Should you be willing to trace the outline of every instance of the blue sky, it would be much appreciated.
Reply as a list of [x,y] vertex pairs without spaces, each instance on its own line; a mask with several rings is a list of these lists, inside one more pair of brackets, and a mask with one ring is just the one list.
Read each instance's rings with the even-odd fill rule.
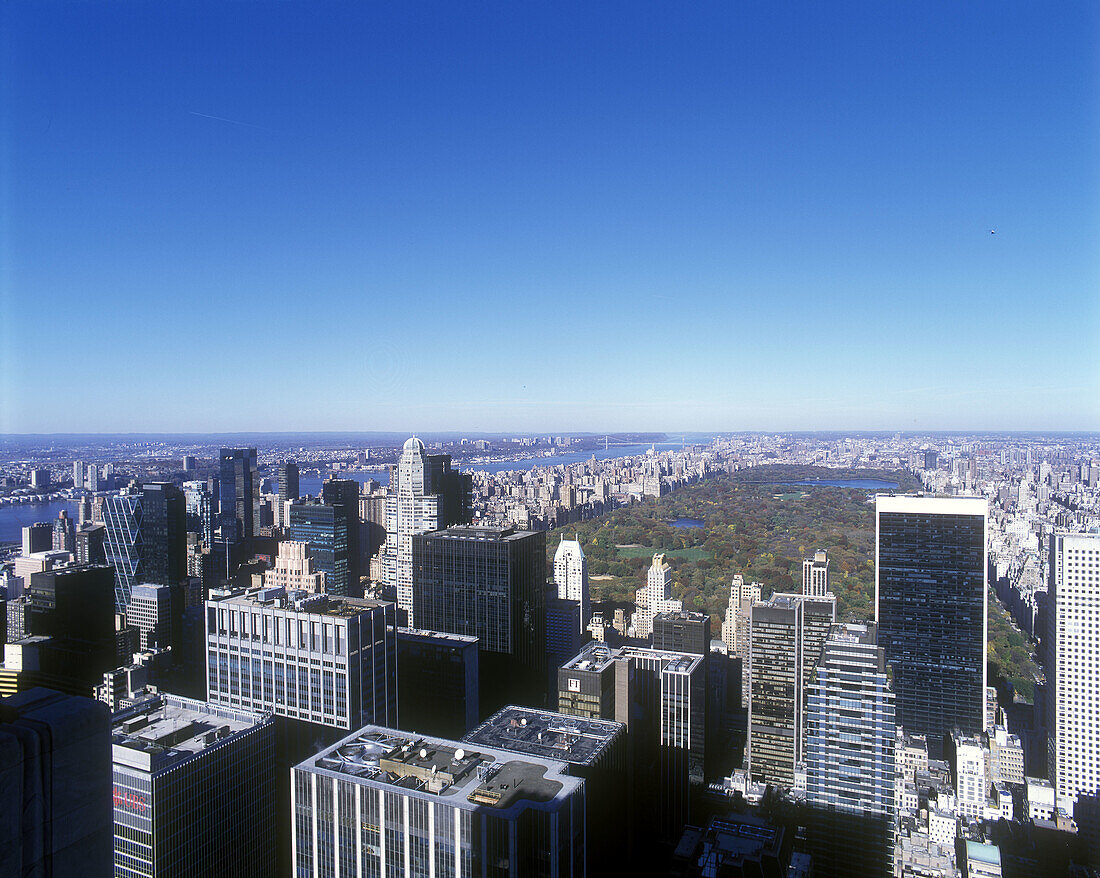
[[306,430],[1100,429],[1100,7],[1087,3],[375,3],[5,3],[0,26],[0,432]]

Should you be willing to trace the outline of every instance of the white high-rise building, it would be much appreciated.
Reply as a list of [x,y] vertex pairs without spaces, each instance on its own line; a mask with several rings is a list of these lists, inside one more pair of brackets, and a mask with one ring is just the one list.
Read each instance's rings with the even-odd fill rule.
[[439,529],[441,496],[433,491],[430,467],[424,445],[419,439],[412,437],[406,441],[394,473],[396,484],[391,484],[386,501],[386,542],[380,550],[381,566],[384,583],[396,588],[398,606],[408,613],[408,627],[415,627],[413,604],[412,541],[413,534]]
[[732,579],[729,604],[727,608],[726,619],[722,626],[722,638],[727,648],[728,656],[741,658],[742,664],[741,706],[747,708],[750,690],[751,610],[754,603],[762,600],[762,584],[758,582],[746,583],[742,575],[736,574]]
[[672,575],[670,566],[665,562],[663,553],[654,554],[652,563],[647,574],[647,585],[636,592],[637,609],[631,618],[636,638],[649,638],[652,634],[652,622],[655,615],[666,612],[681,612],[682,602],[671,599],[671,589]]
[[820,550],[815,552],[814,558],[803,560],[803,586],[802,593],[807,596],[824,597],[828,592],[828,559],[826,551]]
[[580,607],[580,628],[582,632],[586,629],[590,620],[589,587],[588,580],[587,561],[579,541],[562,539],[556,551],[554,561],[554,578],[557,589],[558,598],[578,602]]
[[1043,641],[1048,704],[1048,757],[1050,776],[1057,794],[1057,805],[1070,811],[1079,794],[1100,791],[1100,736],[1096,729],[1100,707],[1100,534],[1055,534],[1050,542],[1050,583],[1048,593],[1047,631]]

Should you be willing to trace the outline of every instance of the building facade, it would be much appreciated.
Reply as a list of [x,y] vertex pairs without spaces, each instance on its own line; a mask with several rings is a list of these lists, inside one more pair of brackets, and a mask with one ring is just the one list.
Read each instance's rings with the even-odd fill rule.
[[1072,804],[1082,794],[1091,795],[1100,791],[1100,732],[1096,729],[1100,710],[1100,552],[1100,534],[1055,534],[1050,540],[1050,580],[1047,597],[1046,628],[1042,650],[1047,681],[1048,767],[1058,798],[1058,804],[1072,814]]
[[722,638],[727,648],[727,654],[741,664],[741,706],[747,709],[750,695],[751,645],[751,607],[761,600],[762,583],[756,582],[745,583],[742,575],[736,573],[732,578],[730,597],[725,620],[722,626]]
[[452,738],[459,738],[476,725],[480,717],[479,700],[479,654],[477,637],[416,629],[398,628],[397,641],[400,726],[405,729]]
[[415,535],[412,542],[415,591],[415,617],[427,629],[477,637],[480,644],[481,710],[493,710],[509,702],[541,704],[545,696],[547,654],[545,624],[546,570],[545,533],[465,526]]
[[565,762],[369,725],[293,768],[293,859],[295,875],[387,876],[398,875],[413,878],[468,878],[491,875],[500,878],[579,878],[585,874],[585,787],[582,779],[571,776]]
[[397,722],[397,665],[394,605],[375,601],[343,599],[277,589],[260,589],[212,596],[206,603],[207,679],[208,699],[213,703],[255,712],[268,712],[307,723],[339,729],[353,729],[371,722]]
[[876,497],[876,619],[879,642],[892,669],[898,723],[907,733],[926,734],[932,758],[940,758],[944,734],[956,729],[973,736],[983,731],[986,682],[987,549],[986,544],[987,500],[979,498],[880,496]]
[[584,631],[589,623],[591,614],[590,609],[587,561],[579,540],[561,540],[554,554],[554,580],[557,587],[557,597],[561,599],[577,602],[580,609],[579,630]]
[[802,593],[807,596],[822,597],[828,593],[828,561],[827,552],[819,550],[815,552],[814,557],[803,561],[803,584]]
[[120,712],[112,718],[114,837],[115,878],[149,878],[153,876],[267,876],[275,873],[275,731],[270,713],[257,714],[161,693]]
[[259,482],[257,475],[257,453],[255,448],[240,449],[221,448],[220,455],[219,502],[219,518],[222,540],[228,544],[250,539],[258,533],[260,515]]
[[636,610],[632,618],[632,626],[635,638],[648,639],[652,634],[652,620],[655,615],[666,612],[679,612],[682,608],[682,603],[671,598],[672,571],[669,565],[664,560],[664,554],[655,554],[651,565],[647,572],[647,584],[636,592]]
[[751,611],[751,683],[748,722],[748,759],[750,776],[753,781],[789,788],[796,786],[796,767],[804,761],[806,707],[813,674],[830,628],[836,621],[835,598],[814,598],[791,594],[775,594],[765,603],[754,604]]

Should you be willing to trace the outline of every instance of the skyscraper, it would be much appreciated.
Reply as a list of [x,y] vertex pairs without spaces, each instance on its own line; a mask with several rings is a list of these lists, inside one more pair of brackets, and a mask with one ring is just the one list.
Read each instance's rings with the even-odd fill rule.
[[143,555],[142,538],[142,495],[135,490],[104,498],[103,513],[105,530],[104,539],[104,548],[107,561],[115,570],[115,607],[117,612],[125,613],[129,604],[131,590],[139,573]]
[[56,551],[75,552],[75,531],[73,520],[68,517],[68,512],[64,509],[59,512],[58,517],[53,523],[52,544],[51,548]]
[[470,475],[452,471],[450,455],[428,455],[422,442],[414,436],[405,442],[397,465],[391,468],[391,481],[386,501],[386,541],[378,552],[383,581],[396,589],[398,606],[408,614],[408,626],[430,627],[415,619],[412,560],[412,539],[414,534],[466,523],[469,519]]
[[314,569],[325,574],[325,590],[329,593],[341,596],[351,596],[349,579],[350,555],[349,519],[343,504],[333,505],[311,501],[291,505],[289,519],[286,530],[292,541],[306,544]]
[[[337,593],[353,597],[361,596],[362,592],[360,581],[361,561],[359,511],[360,484],[352,479],[341,480],[329,477],[322,485],[322,500],[325,504],[333,506],[344,519],[347,536],[347,552],[346,569],[343,573],[344,584],[342,590],[332,589]],[[333,573],[334,578],[339,581],[341,571],[337,567]]]
[[51,550],[53,539],[53,525],[49,522],[37,522],[22,528],[22,552],[24,556],[40,552]]
[[1097,730],[1100,703],[1100,534],[1056,534],[1050,538],[1050,580],[1045,611],[1045,632],[1042,639],[1044,668],[1047,680],[1048,767],[1058,797],[1057,804],[1072,813],[1072,804],[1082,795],[1093,795],[1100,791],[1100,734]]
[[257,453],[255,448],[245,449],[222,448],[220,452],[219,515],[223,542],[234,543],[249,539],[258,534],[259,510],[259,482],[257,476]]
[[256,714],[161,693],[113,716],[113,748],[114,864],[117,878],[165,875],[188,876],[228,875],[261,877],[275,874],[275,736],[271,713]]
[[416,616],[423,628],[478,637],[480,646],[481,706],[483,711],[494,710],[509,702],[541,704],[545,696],[546,676],[545,592],[546,588],[545,533],[504,528],[454,527],[439,531],[414,535],[412,541]]
[[709,652],[710,638],[710,620],[708,614],[685,611],[659,613],[653,617],[653,628],[652,645],[654,650],[665,650],[706,656]]
[[814,598],[792,594],[775,594],[765,603],[754,604],[751,611],[751,685],[748,722],[748,760],[751,780],[791,788],[795,785],[797,764],[804,761],[806,707],[813,674],[831,625],[836,622],[836,605],[834,597]]
[[48,876],[54,878],[108,878],[111,874],[111,799],[110,710],[105,704],[88,698],[71,696],[35,687],[0,701],[0,843],[0,874],[7,876]]
[[808,596],[821,597],[828,593],[828,559],[826,551],[820,550],[815,552],[814,557],[803,561],[803,584],[802,593]]
[[[254,712],[266,712],[329,728],[350,730],[370,722],[397,722],[396,624],[393,604],[265,589],[214,596],[206,602],[209,701]],[[245,659],[259,646],[263,655]]]
[[578,602],[580,609],[580,631],[586,630],[590,617],[589,592],[587,561],[579,541],[561,539],[555,553],[554,562],[554,580],[557,587],[557,598]]
[[142,486],[141,547],[140,577],[142,581],[176,587],[186,578],[186,507],[184,495],[176,485],[169,483],[147,483]]
[[476,725],[480,718],[479,697],[479,665],[478,642],[476,637],[417,629],[399,628],[397,633],[398,679],[400,727],[448,737],[460,737]]
[[892,829],[895,816],[895,758],[896,730],[893,694],[888,685],[884,652],[877,644],[874,625],[844,624],[831,627],[816,668],[807,703],[805,756],[811,844],[815,867],[827,874],[882,876],[889,874],[893,859]]
[[722,638],[727,648],[728,655],[737,660],[740,665],[741,675],[740,698],[742,707],[748,708],[750,693],[751,609],[753,604],[761,600],[762,583],[756,582],[745,583],[742,575],[736,573],[732,578],[730,597],[725,620],[722,627]]
[[876,618],[878,638],[893,674],[897,721],[907,734],[926,734],[931,757],[940,758],[944,734],[956,728],[971,736],[983,731],[986,678],[987,551],[986,546],[987,503],[985,499],[902,496],[876,497],[877,536],[876,547]]
[[670,566],[665,562],[663,554],[654,554],[651,566],[647,572],[647,584],[636,592],[636,610],[632,617],[632,624],[635,638],[648,639],[652,634],[652,620],[656,614],[666,612],[679,612],[682,608],[681,601],[671,600],[671,589],[672,575]]
[[287,461],[279,465],[277,472],[277,481],[278,499],[281,507],[286,501],[299,499],[300,495],[299,480],[299,469],[295,461]]

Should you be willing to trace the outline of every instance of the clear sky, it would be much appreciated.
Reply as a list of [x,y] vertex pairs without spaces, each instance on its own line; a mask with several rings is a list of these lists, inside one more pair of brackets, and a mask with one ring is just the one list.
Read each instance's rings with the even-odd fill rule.
[[1100,4],[980,2],[463,3],[112,3],[6,2],[0,15],[0,432],[294,430],[1100,429]]

